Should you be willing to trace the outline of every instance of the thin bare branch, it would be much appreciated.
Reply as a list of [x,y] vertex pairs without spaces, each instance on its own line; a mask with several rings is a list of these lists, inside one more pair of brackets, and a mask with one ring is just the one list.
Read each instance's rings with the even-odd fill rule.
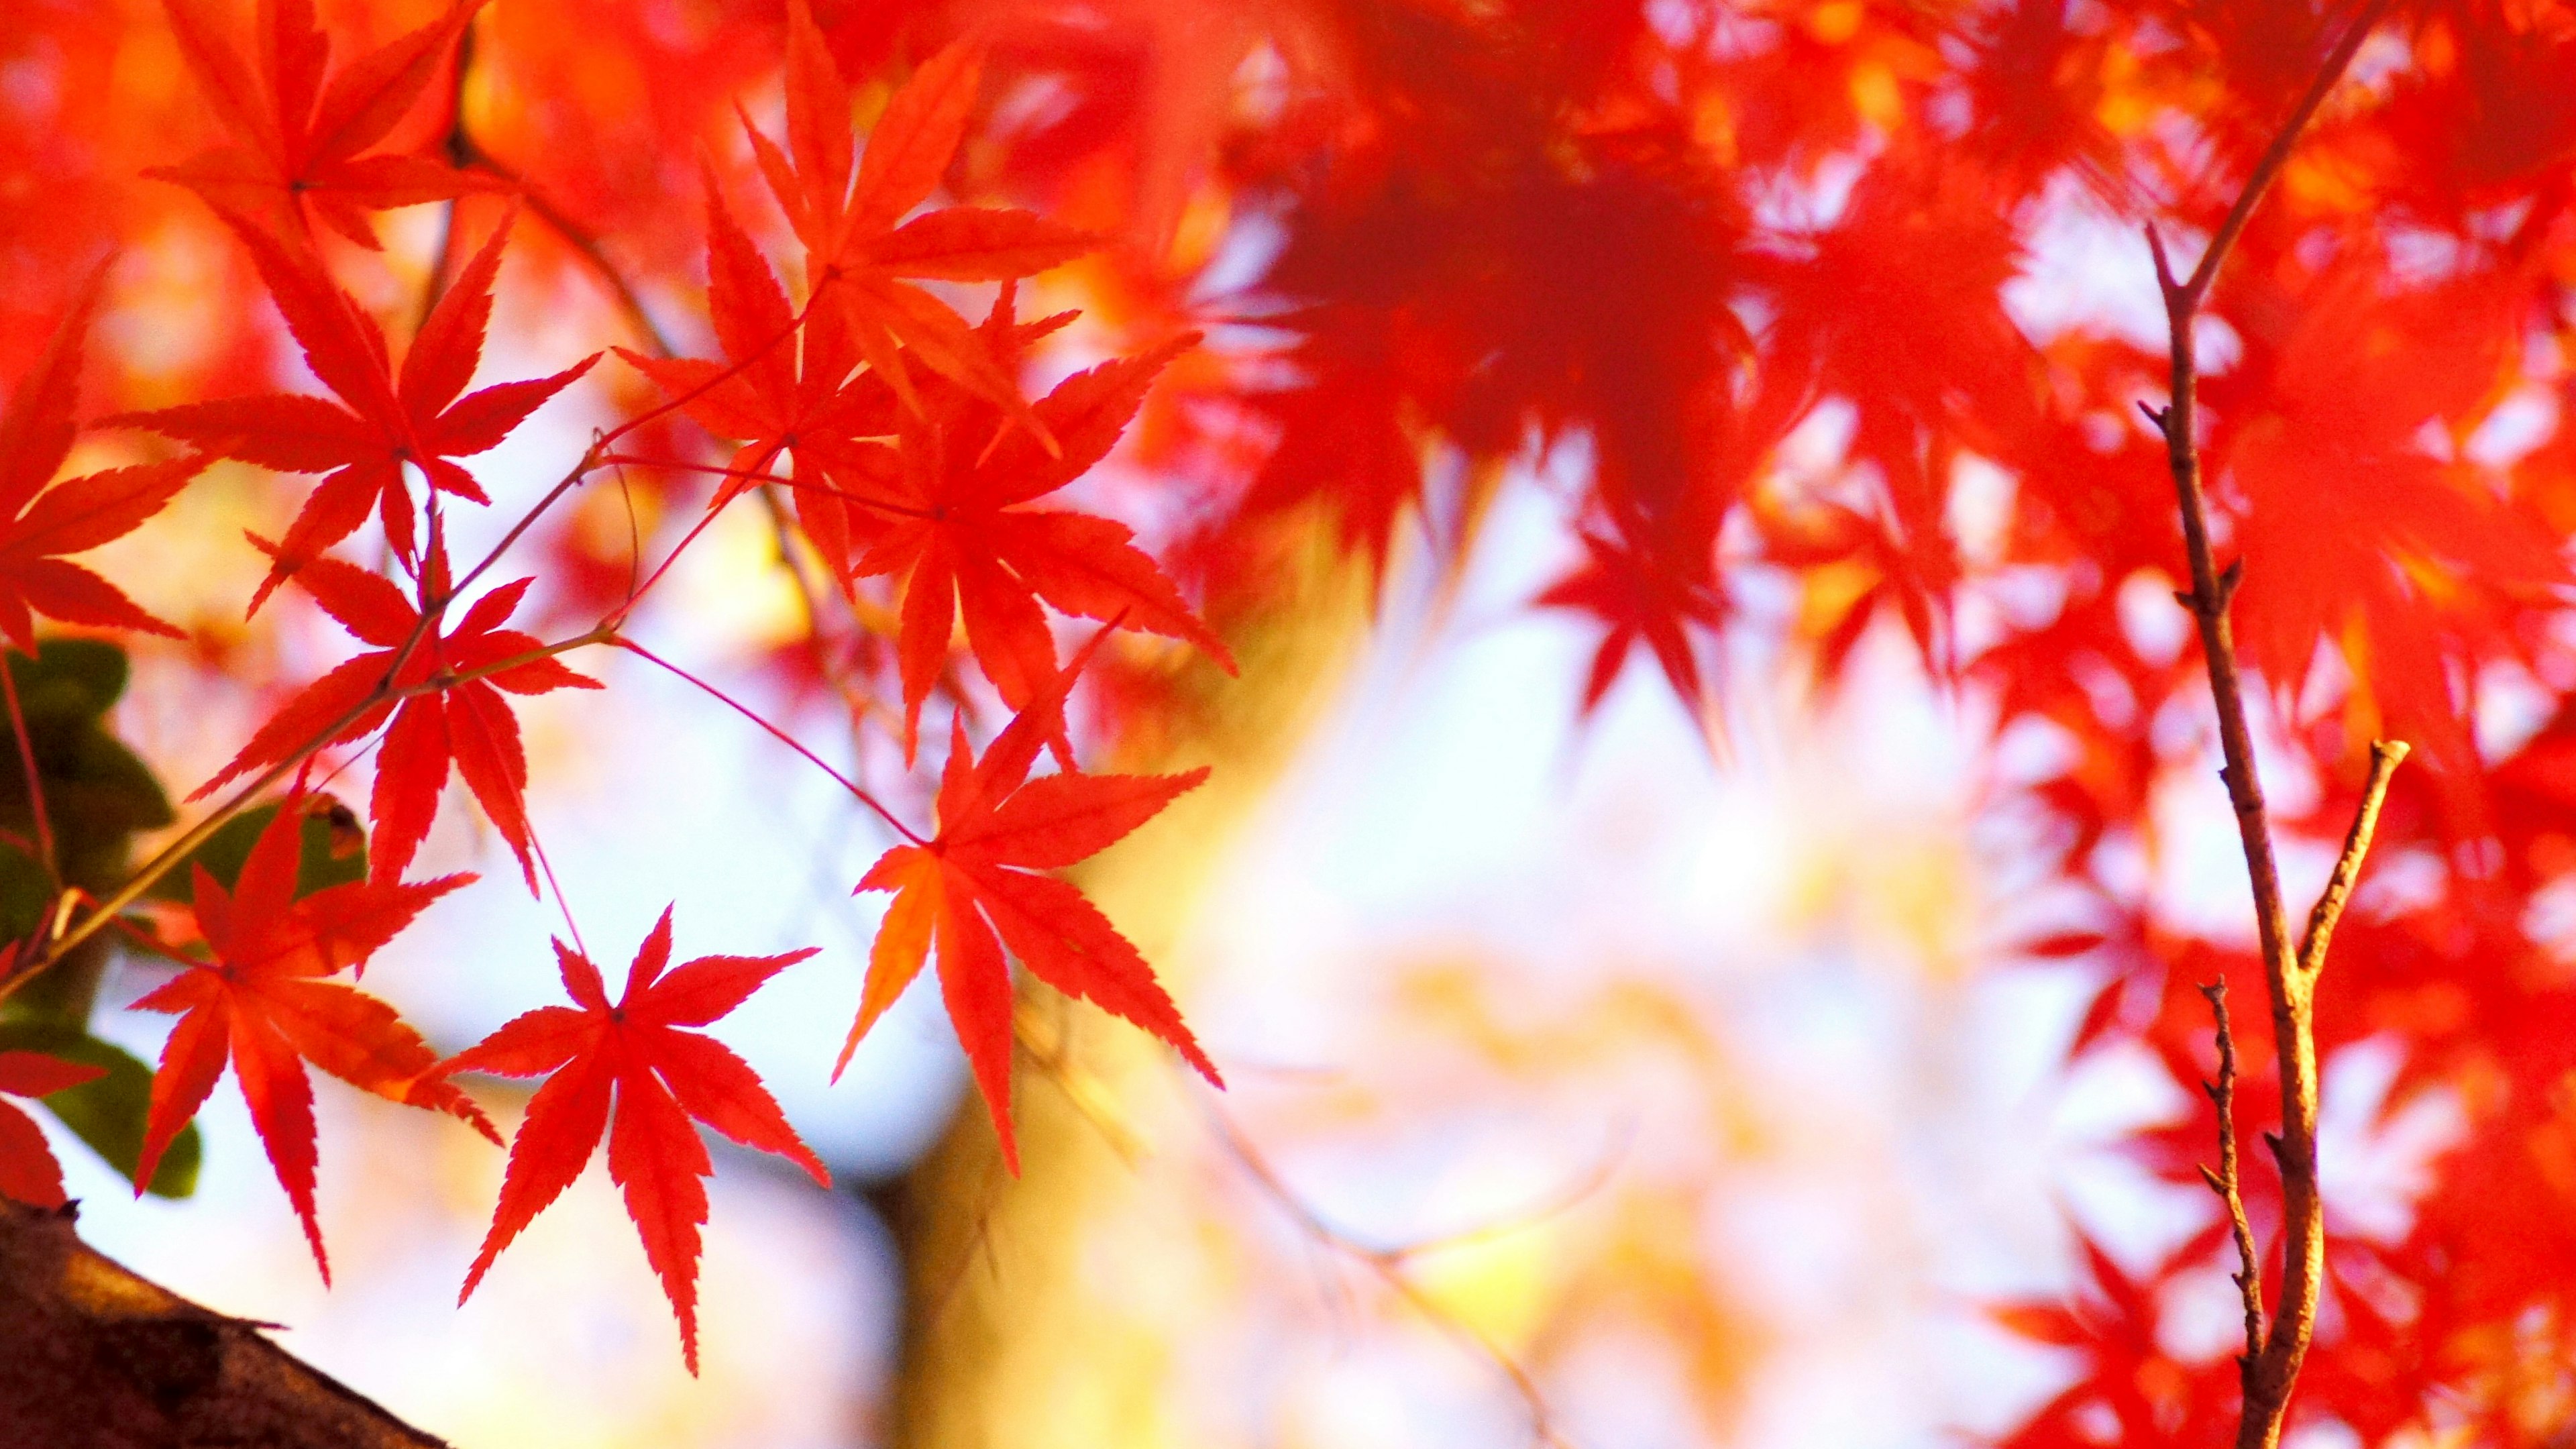
[[1556,1426],[1553,1413],[1535,1377],[1508,1352],[1472,1325],[1463,1322],[1423,1291],[1405,1272],[1405,1257],[1423,1248],[1388,1249],[1361,1241],[1324,1217],[1286,1184],[1221,1107],[1210,1101],[1204,1105],[1220,1139],[1249,1177],[1309,1238],[1369,1269],[1389,1290],[1432,1323],[1490,1362],[1522,1399],[1529,1418],[1533,1441],[1553,1449],[1573,1449]]
[[2219,1070],[2215,1084],[2203,1083],[2216,1111],[2221,1163],[2215,1172],[2203,1167],[2204,1180],[2221,1199],[2231,1227],[2240,1267],[2233,1280],[2239,1288],[2243,1306],[2245,1349],[2239,1357],[2240,1373],[2250,1399],[2255,1369],[2260,1357],[2264,1322],[2263,1290],[2258,1250],[2242,1195],[2234,1106],[2237,1064],[2223,978],[2200,987],[2213,1009]]
[[[2357,873],[2388,773],[2404,755],[2403,745],[2375,747],[2372,786],[2336,877],[2314,915],[2307,947],[2294,958],[2265,803],[2256,770],[2229,609],[2241,575],[2241,560],[2221,570],[2214,558],[2196,429],[2195,323],[2219,270],[2309,123],[2385,9],[2387,0],[2365,0],[2256,165],[2187,281],[2177,281],[2159,231],[2148,227],[2147,238],[2167,313],[2171,398],[2163,412],[2148,411],[2163,435],[2178,500],[2190,574],[2190,589],[2179,596],[2196,620],[2218,719],[2225,781],[2247,863],[2281,1078],[2282,1130],[2270,1142],[2282,1179],[2284,1226],[2281,1302],[2258,1349],[2249,1347],[2237,1449],[2276,1449],[2315,1321],[2324,1266],[2323,1212],[2316,1171],[2318,1068],[2313,1033],[2313,990],[2325,940]],[[2259,1297],[2248,1296],[2249,1328],[2261,1318]],[[2251,1233],[2239,1233],[2240,1257],[2247,1253]],[[2221,1182],[2239,1186],[2232,1171],[2222,1167]],[[2227,1155],[2234,1153],[2232,1118],[2228,1124]],[[2241,1190],[2230,1205],[2241,1219]],[[2259,1279],[2259,1265],[2248,1264],[2247,1275]]]
[[2184,289],[2194,306],[2206,295],[2222,262],[2272,183],[2276,180],[2326,95],[2331,91],[2387,8],[2388,0],[2367,0],[2321,66],[2310,86],[2256,164],[2240,194],[2218,229]]
[[607,252],[602,240],[518,171],[487,150],[465,124],[460,103],[456,122],[446,142],[457,166],[478,168],[515,186],[527,211],[552,231],[576,254],[609,292],[616,307],[638,339],[659,357],[677,356],[673,342],[648,310],[638,289]]
[[2372,769],[2340,857],[2327,885],[2313,909],[2298,961],[2304,974],[2313,979],[2322,969],[2331,935],[2354,886],[2373,835],[2388,786],[2398,765],[2408,756],[2410,746],[2404,741],[2374,742]]
[[737,712],[828,775],[855,799],[878,815],[904,840],[919,847],[929,844],[880,801],[787,732],[714,685],[657,654],[632,639],[620,635],[611,642],[674,675]]

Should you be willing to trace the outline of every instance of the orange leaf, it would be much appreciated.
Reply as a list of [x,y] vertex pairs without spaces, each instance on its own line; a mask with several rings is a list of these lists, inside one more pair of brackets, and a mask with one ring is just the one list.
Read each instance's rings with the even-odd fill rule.
[[478,1107],[436,1073],[438,1055],[386,1003],[327,978],[364,962],[430,902],[474,879],[458,874],[418,883],[351,882],[295,899],[304,813],[302,799],[290,798],[255,843],[232,892],[199,866],[195,869],[195,915],[215,961],[186,971],[134,1003],[140,1009],[179,1015],[155,1076],[135,1181],[138,1196],[150,1181],[165,1149],[201,1106],[229,1060],[276,1173],[301,1220],[323,1279],[329,1281],[329,1267],[314,1207],[315,1136],[307,1062],[381,1097],[458,1116],[498,1143],[499,1137]]
[[1096,776],[1067,772],[1029,782],[1027,774],[1041,748],[1061,735],[1063,698],[1088,651],[1014,718],[978,763],[957,721],[938,798],[939,833],[929,840],[892,847],[870,868],[856,889],[894,892],[874,948],[858,1014],[834,1070],[836,1080],[860,1040],[935,952],[944,999],[993,1120],[1005,1162],[1016,1175],[1018,1162],[1010,1111],[1011,991],[1004,946],[1049,986],[1127,1019],[1171,1044],[1213,1084],[1223,1081],[1140,954],[1073,886],[1040,872],[1076,863],[1118,841],[1207,777],[1204,768],[1173,776]]

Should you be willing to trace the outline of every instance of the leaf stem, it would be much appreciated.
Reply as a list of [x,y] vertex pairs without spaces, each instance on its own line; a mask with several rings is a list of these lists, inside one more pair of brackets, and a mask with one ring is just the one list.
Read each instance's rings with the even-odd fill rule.
[[744,469],[725,465],[661,459],[620,453],[603,455],[598,461],[605,465],[619,464],[696,472],[754,484],[773,485],[799,492],[816,492],[897,516],[925,520],[933,517],[929,509],[883,499],[826,481],[808,481],[757,469]]
[[[22,710],[15,669],[8,657],[0,657],[0,698],[4,696],[10,724],[22,764],[35,835],[39,863],[50,886],[58,893],[62,885],[58,856],[34,746]],[[34,661],[34,654],[20,656]]]
[[631,639],[621,635],[613,641],[617,646],[638,655],[697,688],[737,712],[827,774],[846,791],[880,817],[909,844],[926,847],[930,842],[917,834],[879,800],[775,724],[715,686]]

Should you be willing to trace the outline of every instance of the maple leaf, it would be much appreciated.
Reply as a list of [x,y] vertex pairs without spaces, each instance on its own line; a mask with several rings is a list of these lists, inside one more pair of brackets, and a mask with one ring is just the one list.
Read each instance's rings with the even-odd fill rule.
[[827,288],[861,357],[910,405],[916,401],[898,356],[899,345],[931,370],[1027,418],[1015,379],[975,342],[963,317],[915,281],[1004,281],[1044,271],[1091,249],[1090,236],[1023,210],[951,207],[902,221],[934,191],[960,141],[980,83],[982,52],[968,41],[953,44],[924,62],[890,98],[853,170],[850,94],[803,0],[789,5],[786,150],[744,122],[758,166],[809,256],[809,282],[819,295]]
[[[38,1207],[59,1208],[66,1202],[59,1166],[37,1124],[15,1106],[0,1101],[0,1194]],[[0,1051],[0,1093],[37,1098],[80,1085],[105,1074],[102,1066],[69,1062],[37,1051]]]
[[574,1007],[548,1006],[523,1013],[442,1066],[441,1074],[478,1070],[509,1076],[551,1075],[535,1094],[513,1139],[494,1220],[458,1296],[462,1304],[507,1245],[578,1177],[605,1133],[609,1168],[677,1318],[688,1370],[697,1373],[696,1272],[708,1203],[702,1182],[714,1169],[692,1117],[739,1143],[789,1158],[827,1189],[829,1172],[799,1138],[751,1067],[722,1043],[686,1028],[706,1026],[734,1009],[777,972],[816,953],[813,947],[768,957],[701,956],[666,972],[672,952],[672,912],[668,907],[640,945],[617,1003],[609,1003],[600,969],[583,954],[555,941],[560,974]]
[[318,27],[310,0],[263,0],[253,49],[263,63],[256,73],[222,36],[207,0],[164,0],[181,53],[234,142],[145,174],[185,185],[225,214],[303,221],[305,205],[333,230],[371,251],[381,247],[365,212],[456,198],[474,191],[507,189],[503,181],[454,169],[427,156],[358,154],[377,144],[410,110],[485,0],[459,0],[446,15],[342,67],[325,82],[331,43]]
[[490,500],[468,471],[452,459],[486,452],[597,361],[597,353],[556,374],[463,392],[480,360],[492,306],[492,288],[511,223],[506,219],[466,265],[415,336],[396,377],[381,332],[355,299],[337,287],[310,258],[293,255],[271,236],[230,217],[313,371],[345,406],[307,395],[269,394],[190,404],[106,420],[179,438],[209,453],[283,471],[326,474],[291,525],[249,607],[253,614],[279,582],[357,529],[374,508],[398,557],[410,563],[418,552],[405,464],[421,469],[432,489],[483,504]]
[[[730,364],[694,359],[662,359],[618,348],[617,353],[676,398],[691,398],[682,410],[712,434],[740,442],[729,476],[708,505],[719,509],[748,487],[784,452],[790,460],[788,476],[803,530],[836,576],[845,580],[853,569],[854,546],[874,537],[878,516],[853,504],[851,494],[895,471],[895,451],[878,441],[894,431],[894,394],[875,372],[852,376],[860,361],[837,309],[819,309],[800,326],[774,273],[729,212],[711,176],[706,181],[710,219],[710,308],[717,336]],[[801,334],[801,351],[787,345],[790,332]]]
[[[915,737],[920,709],[945,666],[955,623],[962,617],[970,647],[1007,705],[1021,709],[1055,675],[1055,647],[1040,600],[1063,613],[1188,640],[1232,674],[1235,665],[1223,642],[1193,615],[1176,587],[1122,524],[1092,515],[1026,506],[1070,483],[1106,455],[1132,418],[1157,372],[1198,340],[1187,333],[1136,357],[1113,360],[1067,378],[1033,409],[1059,446],[1053,452],[1023,430],[1009,428],[978,397],[955,389],[927,388],[925,413],[902,419],[899,474],[876,485],[889,520],[855,569],[861,575],[904,575],[898,655],[904,694],[907,751]],[[1012,355],[1016,335],[1007,289],[975,340],[990,353]]]
[[1634,647],[1642,641],[1654,656],[1678,697],[1696,706],[1703,696],[1699,664],[1689,631],[1691,625],[1714,626],[1722,616],[1722,606],[1710,581],[1688,577],[1685,565],[1677,565],[1588,532],[1581,537],[1587,554],[1584,564],[1537,595],[1536,604],[1588,613],[1608,627],[1589,668],[1581,703],[1585,716],[1597,708],[1621,673]]
[[[260,727],[233,760],[189,798],[200,798],[250,770],[280,763],[313,746],[335,721],[349,720],[323,744],[361,739],[389,717],[371,798],[370,878],[382,882],[397,880],[432,825],[451,761],[519,862],[530,889],[535,890],[532,836],[523,801],[529,773],[517,723],[502,691],[529,696],[563,688],[601,688],[551,656],[537,657],[541,642],[528,633],[501,628],[535,580],[522,578],[478,597],[452,630],[422,630],[421,611],[386,578],[326,556],[305,564],[295,575],[327,613],[370,649],[350,659],[308,685]],[[431,594],[444,594],[448,587],[443,553],[434,549],[426,570]],[[367,705],[382,690],[419,692]]]
[[138,1009],[179,1015],[154,1077],[142,1148],[133,1178],[139,1196],[175,1135],[194,1117],[229,1061],[279,1181],[300,1218],[325,1283],[330,1271],[313,1202],[316,1140],[306,1062],[389,1100],[457,1115],[497,1144],[500,1137],[478,1107],[436,1072],[438,1054],[384,1001],[327,978],[362,964],[432,901],[472,881],[468,874],[411,883],[349,882],[296,898],[304,800],[291,797],[255,842],[230,892],[201,865],[194,866],[194,914],[214,962],[191,967],[134,1003]]
[[1208,776],[1205,767],[1171,776],[1088,775],[1067,771],[1030,781],[1027,775],[1042,747],[1062,735],[1064,695],[1101,635],[997,736],[980,763],[973,757],[961,720],[952,721],[951,747],[936,802],[939,829],[932,838],[892,847],[872,865],[853,892],[894,892],[871,952],[860,1009],[834,1069],[836,1080],[865,1034],[919,973],[935,946],[942,995],[992,1118],[1005,1163],[1016,1176],[1018,1164],[1010,1107],[1012,989],[1004,946],[1045,983],[1066,995],[1090,1001],[1165,1040],[1214,1085],[1223,1081],[1137,949],[1075,887],[1045,872],[1075,864],[1116,843]]
[[22,651],[33,653],[32,613],[40,613],[69,623],[132,629],[180,638],[179,631],[151,616],[98,574],[62,558],[120,538],[162,509],[205,465],[199,457],[120,468],[48,485],[71,451],[83,339],[97,301],[101,280],[94,276],[15,393],[0,420],[0,634]]

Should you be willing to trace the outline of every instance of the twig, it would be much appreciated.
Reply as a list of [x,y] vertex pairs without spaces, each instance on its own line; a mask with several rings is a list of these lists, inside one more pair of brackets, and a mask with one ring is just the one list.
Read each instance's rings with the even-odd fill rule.
[[857,800],[879,816],[906,841],[916,846],[927,846],[929,842],[917,834],[877,798],[776,725],[714,685],[621,634],[611,642],[674,675],[737,712],[821,770]]
[[[10,724],[22,763],[37,846],[37,860],[49,883],[58,891],[62,885],[59,862],[34,745],[24,717],[14,671],[7,657],[0,657],[0,696],[4,696]],[[34,663],[35,655],[21,655]]]
[[[2172,398],[2166,410],[2145,409],[2163,434],[2180,510],[2191,577],[2190,591],[2178,596],[2196,619],[2218,717],[2226,783],[2247,862],[2278,1054],[2283,1108],[2281,1133],[2269,1140],[2282,1178],[2285,1231],[2281,1305],[2258,1349],[2250,1332],[2238,1449],[2275,1449],[2315,1322],[2324,1265],[2323,1213],[2316,1172],[2318,1073],[2313,1031],[2313,992],[2327,937],[2361,862],[2390,771],[2406,752],[2403,744],[2375,746],[2370,786],[2347,848],[2314,918],[2306,947],[2293,958],[2264,800],[2256,774],[2229,608],[2241,575],[2241,560],[2220,571],[2213,558],[2195,426],[2196,382],[2193,325],[2221,266],[2309,122],[2386,7],[2387,0],[2367,0],[2329,54],[2310,86],[2257,163],[2187,281],[2177,280],[2160,235],[2149,226],[2147,236],[2168,318]],[[2259,1289],[2249,1290],[2249,1316],[2260,1320]],[[2232,1121],[2223,1162],[2234,1158]],[[2251,1233],[2239,1232],[2240,1255],[2247,1251]]]
[[2372,744],[2373,762],[2361,802],[2329,882],[2312,911],[2298,961],[2303,973],[2312,980],[2322,969],[2330,937],[2348,899],[2370,845],[2387,789],[2396,769],[2411,751],[2404,741],[2383,741]]
[[1501,1346],[1428,1296],[1404,1271],[1406,1259],[1428,1246],[1419,1244],[1390,1248],[1365,1243],[1329,1221],[1296,1194],[1283,1180],[1222,1109],[1211,1102],[1205,1106],[1221,1140],[1252,1180],[1309,1238],[1361,1264],[1409,1306],[1493,1365],[1524,1403],[1534,1442],[1555,1449],[1573,1449],[1556,1427],[1553,1413],[1535,1377]]
[[647,308],[633,283],[607,254],[604,243],[517,171],[486,149],[464,124],[461,105],[446,145],[459,168],[476,167],[516,187],[528,211],[566,243],[610,292],[613,301],[635,334],[658,356],[677,356],[675,346]]
[[1013,1007],[1013,1035],[1020,1050],[1041,1075],[1051,1081],[1108,1146],[1132,1170],[1150,1154],[1144,1137],[1118,1106],[1113,1092],[1099,1077],[1073,1060],[1060,1024],[1046,1020],[1034,1002],[1024,998]]
[[2241,1267],[2232,1277],[2241,1292],[2246,1346],[2239,1358],[2240,1374],[2250,1400],[2254,1373],[2260,1354],[2264,1318],[2263,1291],[2258,1252],[2242,1195],[2234,1110],[2237,1064],[2226,998],[2227,983],[2221,978],[2200,987],[2214,1014],[2219,1073],[2215,1084],[2202,1084],[2216,1111],[2221,1162],[2215,1173],[2203,1166],[2203,1178],[2222,1201],[2229,1220]]
[[[452,166],[462,170],[474,154],[464,119],[464,94],[475,56],[475,28],[469,23],[458,37],[452,63],[448,99],[450,124],[441,144]],[[456,247],[459,198],[451,197],[442,204],[438,234],[414,327],[416,332],[426,326],[443,296]]]

